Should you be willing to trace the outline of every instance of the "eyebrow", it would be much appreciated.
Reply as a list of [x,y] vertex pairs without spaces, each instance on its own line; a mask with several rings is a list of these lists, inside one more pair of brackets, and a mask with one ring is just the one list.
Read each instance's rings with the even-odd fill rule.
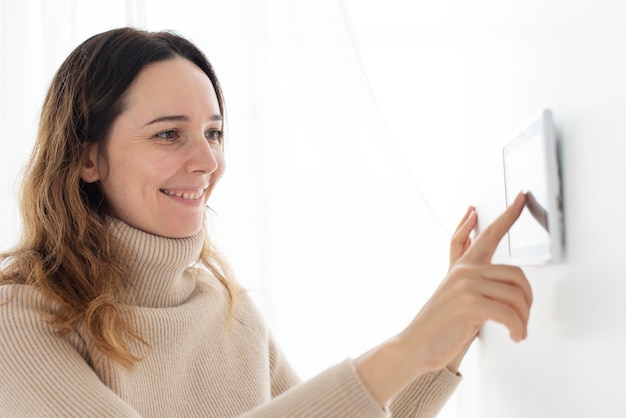
[[[145,124],[144,126],[148,126],[156,123],[165,122],[178,122],[182,121],[185,122],[189,121],[189,117],[185,115],[167,115],[165,116],[161,116]],[[213,114],[210,119],[212,121],[222,121],[223,119],[220,114]]]

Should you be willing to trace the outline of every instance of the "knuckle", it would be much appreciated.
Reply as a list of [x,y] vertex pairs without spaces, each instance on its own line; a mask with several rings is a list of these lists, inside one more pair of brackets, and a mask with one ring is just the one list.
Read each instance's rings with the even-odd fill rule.
[[519,305],[523,306],[526,304],[525,299],[525,295],[524,291],[521,288],[515,287],[513,289],[513,295],[512,299],[517,301]]
[[472,285],[469,281],[465,281],[459,284],[460,288],[460,294],[458,297],[458,303],[462,306],[469,312],[481,312],[484,307],[484,300],[481,295],[473,291]]
[[521,267],[517,266],[509,266],[512,268],[512,272],[514,272],[514,277],[523,278],[525,278],[525,274]]
[[471,276],[473,268],[474,267],[470,265],[465,263],[457,263],[452,267],[450,271],[451,273],[450,275],[458,280],[458,279],[466,277]]
[[475,294],[475,280],[472,279],[468,277],[462,277],[457,280],[456,285],[456,286],[458,290],[461,294],[471,295]]
[[451,238],[451,243],[455,245],[459,245],[464,243],[466,239],[465,236],[460,233],[460,231],[457,231]]

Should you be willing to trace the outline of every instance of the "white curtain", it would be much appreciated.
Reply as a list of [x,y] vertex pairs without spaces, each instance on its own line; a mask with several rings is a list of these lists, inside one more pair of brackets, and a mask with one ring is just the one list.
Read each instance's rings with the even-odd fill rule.
[[[1,245],[8,246],[20,230],[14,198],[20,171],[34,138],[39,107],[54,71],[72,48],[91,35],[113,27],[129,25],[155,30],[175,29],[201,47],[213,63],[224,87],[227,109],[227,172],[209,204],[216,213],[212,222],[215,238],[235,269],[240,281],[250,290],[295,368],[306,378],[346,357],[357,355],[399,331],[415,315],[446,273],[450,227],[435,215],[405,164],[408,155],[401,155],[384,122],[368,82],[346,5],[340,1],[242,0],[216,1],[175,0],[90,2],[74,0],[1,1],[0,132]],[[454,211],[459,217],[465,208],[460,205]],[[421,140],[411,132],[413,142]]]

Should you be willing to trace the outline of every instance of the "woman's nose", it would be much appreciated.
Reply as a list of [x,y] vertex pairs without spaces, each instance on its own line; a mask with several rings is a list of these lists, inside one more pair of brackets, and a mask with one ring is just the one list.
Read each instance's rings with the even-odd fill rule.
[[201,172],[209,174],[215,171],[219,168],[219,162],[216,153],[221,151],[218,144],[214,144],[203,135],[195,135],[190,142],[192,144],[188,149],[188,157],[187,170],[190,172]]

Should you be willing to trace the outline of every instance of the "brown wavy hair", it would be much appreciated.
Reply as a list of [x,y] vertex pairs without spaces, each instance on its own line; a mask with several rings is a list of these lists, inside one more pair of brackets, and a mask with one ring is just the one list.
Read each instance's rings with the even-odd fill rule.
[[[129,28],[120,28],[101,33],[86,40],[70,54],[55,75],[43,105],[37,137],[21,190],[20,207],[23,223],[23,232],[20,240],[13,250],[2,255],[3,267],[0,277],[0,283],[30,284],[59,307],[49,319],[56,330],[63,336],[83,325],[98,348],[109,357],[129,369],[139,360],[130,350],[129,343],[132,339],[146,343],[136,333],[122,306],[128,302],[125,292],[130,270],[119,261],[125,245],[115,240],[106,227],[105,200],[98,183],[86,183],[80,177],[84,146],[95,144],[102,156],[111,125],[124,109],[128,89],[141,70],[150,63],[168,60],[180,56],[196,64],[210,79],[215,89],[221,114],[225,114],[223,94],[213,68],[203,53],[188,40],[172,32],[150,32]],[[228,267],[206,238],[199,261],[223,283],[230,295],[231,311],[239,290]]]

